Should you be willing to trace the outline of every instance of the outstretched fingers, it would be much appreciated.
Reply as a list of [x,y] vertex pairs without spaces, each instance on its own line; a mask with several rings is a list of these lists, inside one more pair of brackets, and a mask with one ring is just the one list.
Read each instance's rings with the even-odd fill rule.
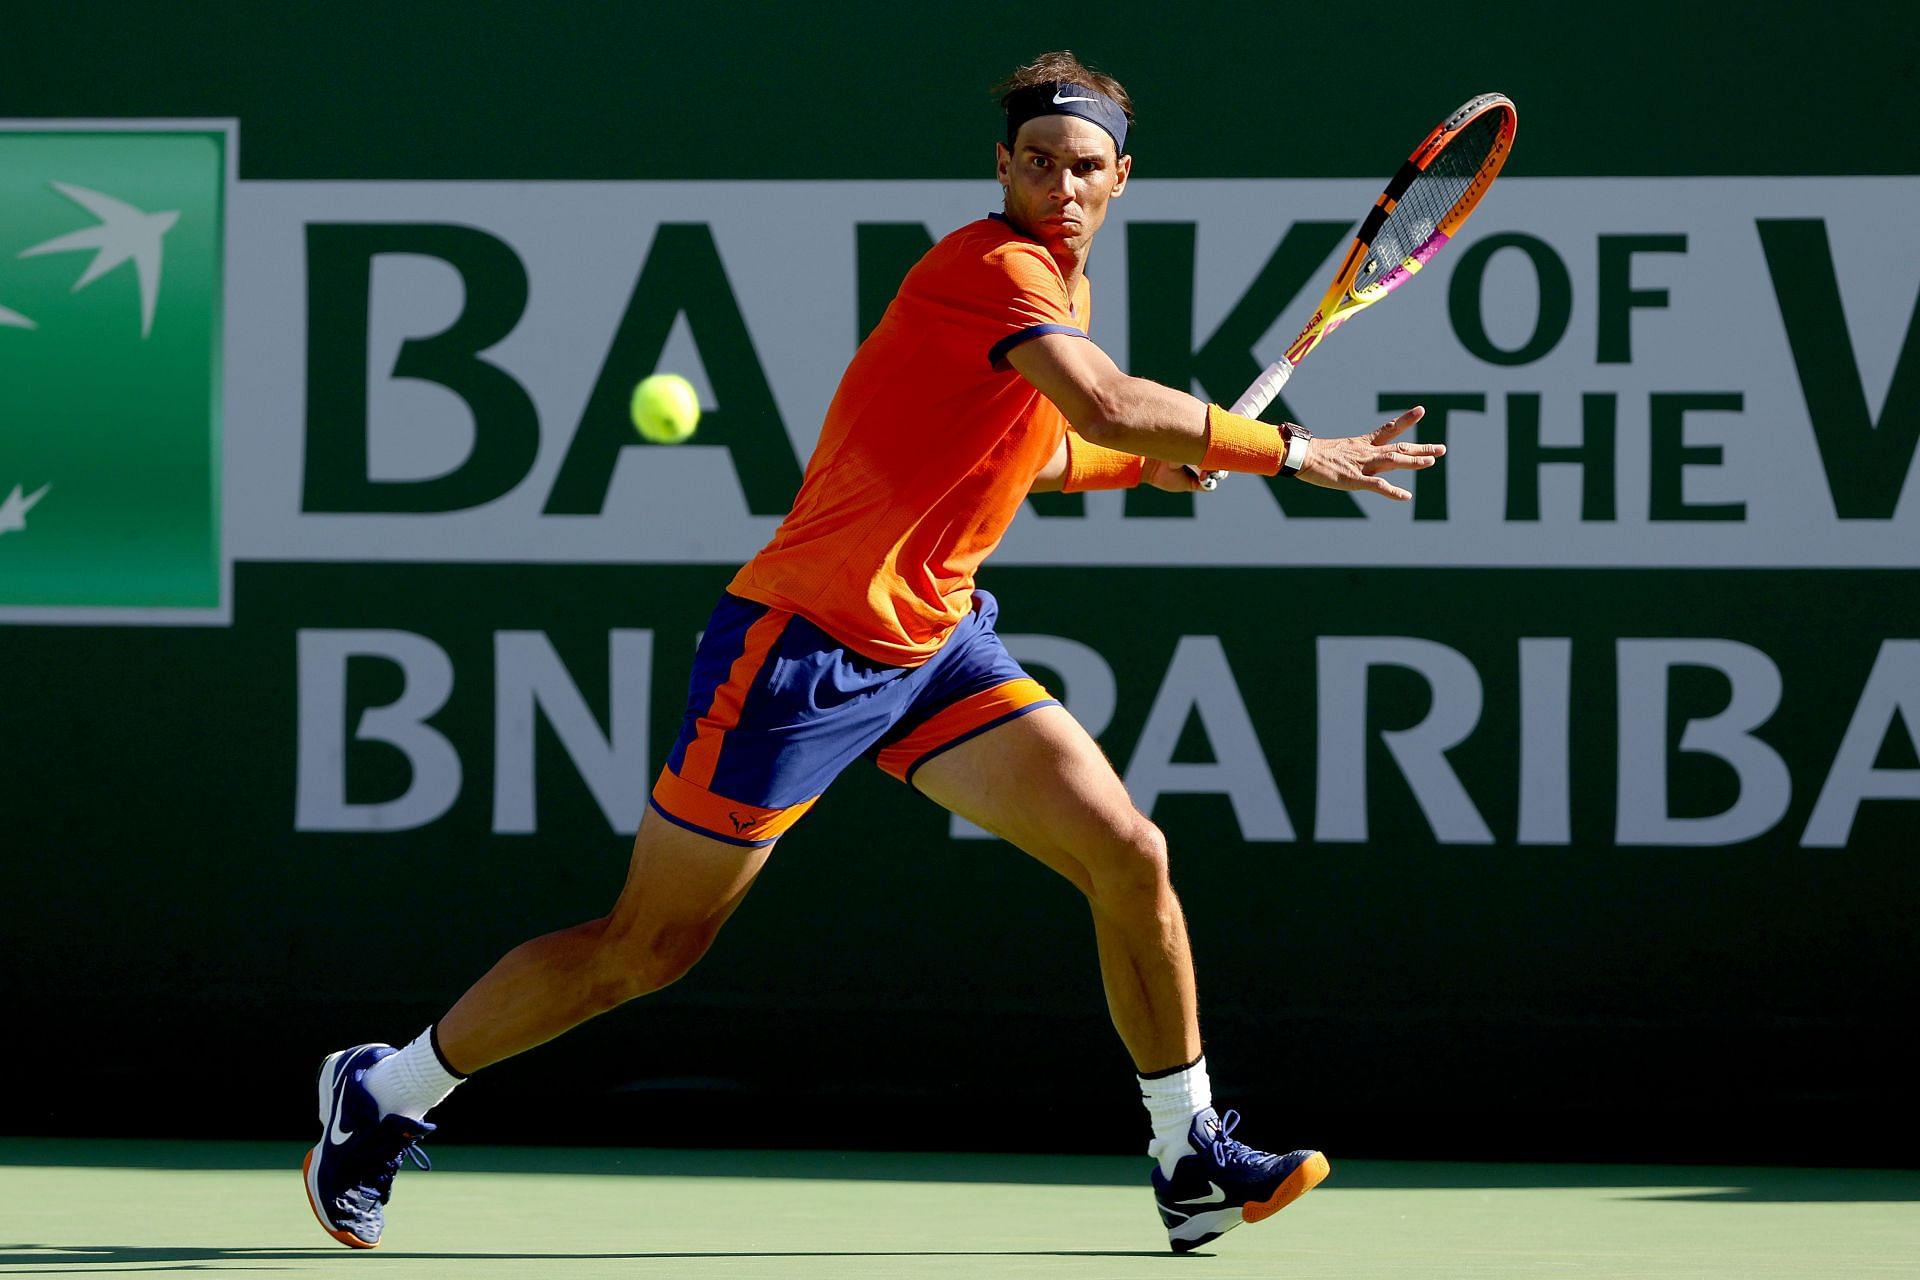
[[1377,429],[1370,437],[1370,442],[1376,445],[1387,445],[1420,421],[1424,414],[1424,406],[1416,406],[1397,416]]
[[1424,414],[1423,406],[1415,406],[1384,424],[1371,435],[1370,442],[1379,451],[1364,465],[1365,487],[1393,501],[1410,501],[1411,492],[1383,479],[1379,473],[1398,469],[1419,470],[1432,467],[1446,451],[1444,444],[1398,440],[1402,435],[1420,421]]
[[1398,439],[1424,417],[1424,407],[1415,406],[1365,436],[1316,440],[1309,452],[1307,464],[1299,473],[1304,481],[1326,487],[1371,492],[1394,501],[1409,501],[1413,495],[1380,475],[1395,470],[1422,470],[1432,467],[1446,452],[1445,445]]
[[1433,466],[1445,452],[1445,446],[1437,444],[1404,443],[1378,453],[1365,469],[1369,474],[1395,469],[1423,469]]
[[1363,487],[1395,501],[1409,501],[1413,495],[1407,491],[1376,475],[1367,475],[1362,483]]

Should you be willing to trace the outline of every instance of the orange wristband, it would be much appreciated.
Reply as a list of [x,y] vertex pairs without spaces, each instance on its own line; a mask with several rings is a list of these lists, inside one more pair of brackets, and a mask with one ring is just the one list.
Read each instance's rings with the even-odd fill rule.
[[1224,471],[1249,472],[1270,476],[1278,473],[1286,456],[1287,443],[1281,431],[1271,424],[1232,413],[1214,404],[1209,404],[1207,413],[1208,433],[1207,452],[1200,465],[1202,471]]
[[1109,449],[1089,442],[1070,431],[1066,434],[1067,464],[1061,492],[1133,488],[1141,479],[1144,460],[1140,455]]

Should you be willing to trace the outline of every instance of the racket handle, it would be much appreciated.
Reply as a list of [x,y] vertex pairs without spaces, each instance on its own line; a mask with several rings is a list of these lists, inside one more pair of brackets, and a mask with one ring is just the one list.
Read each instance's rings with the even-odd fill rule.
[[1256,417],[1274,400],[1293,374],[1295,365],[1283,356],[1267,367],[1230,408],[1231,412],[1250,417]]
[[[1230,408],[1230,412],[1247,417],[1257,417],[1275,398],[1293,374],[1295,365],[1283,356],[1264,370]],[[1213,491],[1228,473],[1214,470],[1203,475],[1200,487],[1205,491]]]

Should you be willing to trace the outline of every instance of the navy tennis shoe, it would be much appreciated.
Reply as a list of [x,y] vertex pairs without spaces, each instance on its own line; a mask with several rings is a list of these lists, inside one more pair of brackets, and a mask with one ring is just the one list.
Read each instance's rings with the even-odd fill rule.
[[338,1241],[354,1248],[377,1248],[384,1226],[384,1207],[391,1197],[392,1182],[405,1157],[424,1170],[432,1165],[416,1144],[437,1126],[396,1114],[383,1116],[363,1081],[368,1068],[397,1051],[389,1045],[369,1044],[331,1054],[320,1067],[318,1097],[322,1137],[306,1157],[303,1166],[309,1203],[324,1229]]
[[1186,1253],[1209,1242],[1237,1226],[1266,1219],[1323,1181],[1331,1168],[1319,1151],[1299,1150],[1280,1156],[1255,1150],[1230,1137],[1241,1117],[1231,1109],[1222,1118],[1210,1107],[1198,1113],[1191,1123],[1187,1140],[1193,1152],[1180,1159],[1170,1180],[1156,1166],[1152,1178],[1157,1204],[1174,1253]]

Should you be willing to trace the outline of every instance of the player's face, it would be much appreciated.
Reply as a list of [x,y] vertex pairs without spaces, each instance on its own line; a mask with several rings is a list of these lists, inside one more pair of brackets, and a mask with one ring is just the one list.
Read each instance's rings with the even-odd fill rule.
[[1108,201],[1123,191],[1130,170],[1131,157],[1118,157],[1113,139],[1098,126],[1076,116],[1054,115],[1038,117],[1022,125],[1011,151],[1004,143],[997,146],[998,178],[1006,192],[1005,213],[1013,223],[1055,252],[1080,258],[1105,219]]

